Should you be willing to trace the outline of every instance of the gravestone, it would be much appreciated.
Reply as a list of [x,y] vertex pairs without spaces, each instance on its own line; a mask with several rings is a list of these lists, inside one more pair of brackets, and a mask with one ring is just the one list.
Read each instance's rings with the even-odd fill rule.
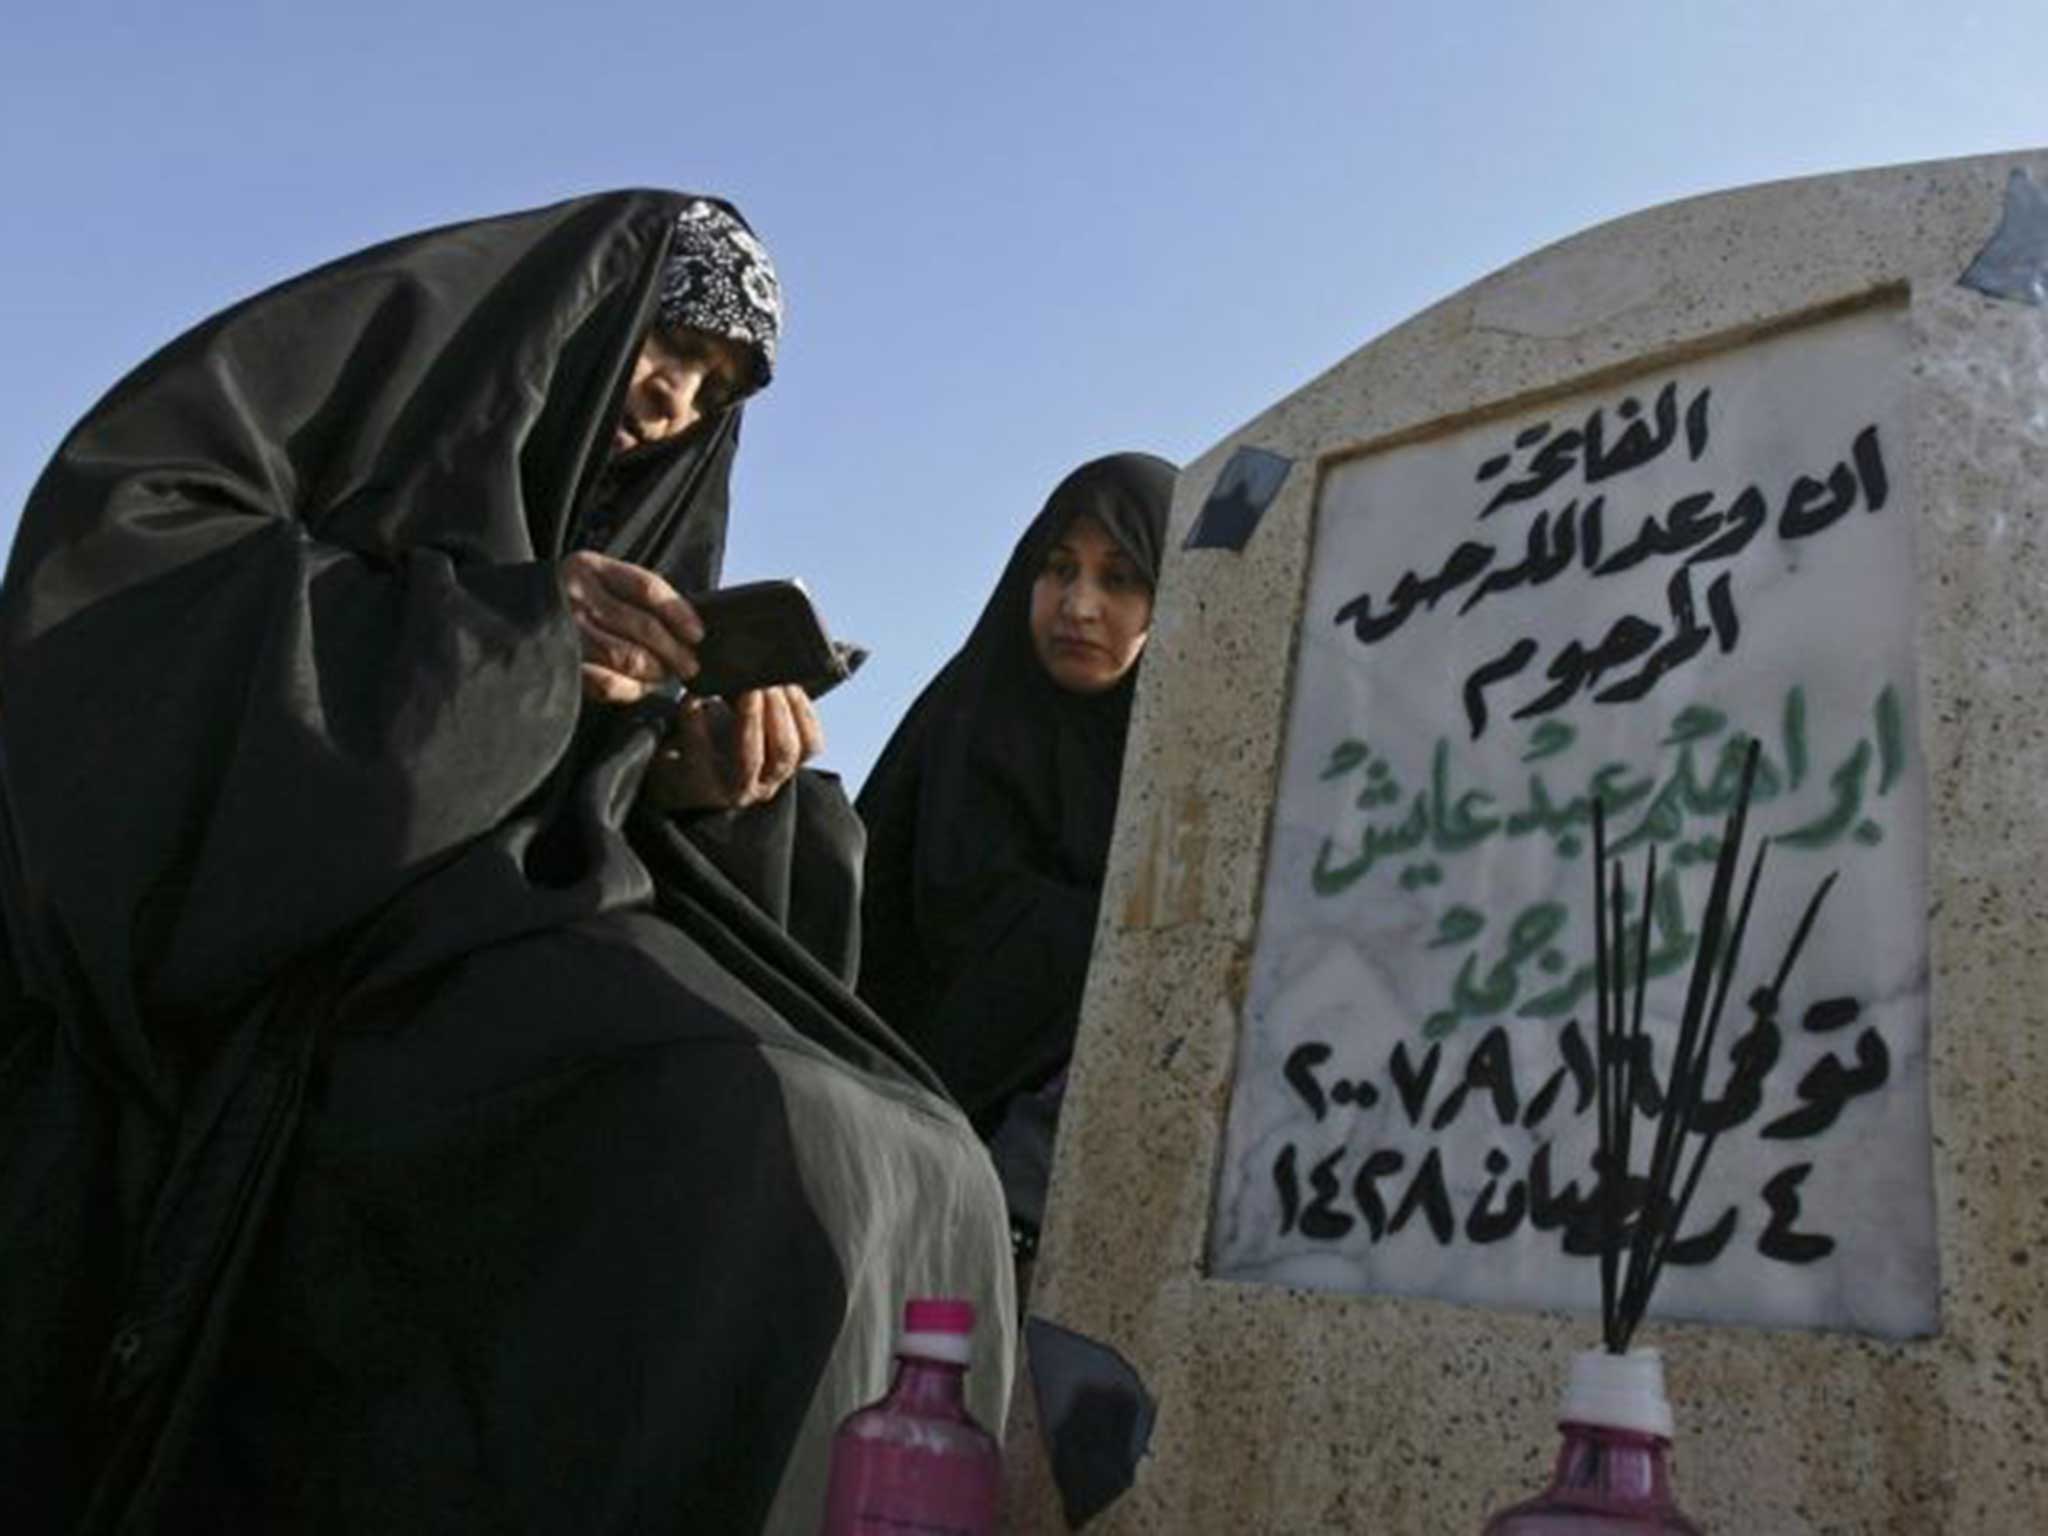
[[[1126,765],[1123,801],[1029,1311],[1046,1333],[1115,1351],[1157,1408],[1127,1489],[1089,1524],[1104,1531],[1477,1531],[1486,1513],[1544,1482],[1567,1359],[1598,1341],[1598,1274],[1571,1221],[1593,1184],[1591,804],[1632,880],[1659,871],[1629,952],[1646,957],[1652,1060],[1668,1060],[1722,825],[1751,742],[1758,750],[1750,829],[1769,840],[1766,867],[1708,1092],[1717,1146],[1638,1341],[1663,1350],[1677,1418],[1680,1501],[1712,1530],[1743,1533],[2048,1530],[2048,1313],[2048,959],[2042,870],[2048,847],[2048,153],[1894,168],[1745,189],[1636,214],[1534,254],[1376,340],[1215,447],[1184,474]],[[1057,1491],[1027,1411],[1012,1438],[1015,1528],[1062,1529]],[[1796,970],[1777,974],[1803,910],[1832,876]]]

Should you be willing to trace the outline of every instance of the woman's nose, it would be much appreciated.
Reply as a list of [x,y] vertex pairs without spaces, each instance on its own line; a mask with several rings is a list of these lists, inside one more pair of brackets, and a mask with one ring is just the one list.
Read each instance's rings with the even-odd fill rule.
[[652,375],[648,381],[650,405],[669,423],[671,430],[682,430],[694,422],[696,415],[695,403],[701,376],[697,374],[674,374],[663,372]]
[[1072,583],[1066,588],[1063,601],[1068,613],[1075,618],[1092,618],[1099,610],[1099,595],[1093,582],[1083,578]]

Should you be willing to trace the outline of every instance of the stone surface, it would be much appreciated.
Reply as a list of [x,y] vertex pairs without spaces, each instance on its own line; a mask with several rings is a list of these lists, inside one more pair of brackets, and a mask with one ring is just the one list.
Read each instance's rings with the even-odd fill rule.
[[[1902,470],[1919,528],[1919,747],[1927,768],[1931,1108],[1941,1274],[1939,1332],[1917,1341],[1653,1321],[1641,1341],[1664,1349],[1679,1428],[1676,1475],[1686,1508],[1717,1532],[2012,1532],[2048,1529],[2048,1317],[2048,926],[2043,926],[2048,564],[2048,311],[1957,284],[2000,223],[2012,169],[2048,186],[2048,153],[1880,170],[1741,190],[1637,214],[1541,252],[1414,318],[1222,441],[1185,474],[1126,769],[1125,791],[1030,1311],[1115,1345],[1159,1400],[1159,1422],[1136,1486],[1090,1530],[1476,1532],[1485,1512],[1540,1484],[1554,1445],[1552,1410],[1570,1353],[1593,1342],[1585,1317],[1227,1282],[1205,1274],[1222,1136],[1245,1004],[1321,466],[1740,345],[1793,321],[1874,302],[1897,305],[1909,338]],[[1181,550],[1179,542],[1234,450],[1245,445],[1297,461],[1245,550]],[[1045,1471],[1028,1442],[1013,1443],[1012,1529],[1062,1528]]]

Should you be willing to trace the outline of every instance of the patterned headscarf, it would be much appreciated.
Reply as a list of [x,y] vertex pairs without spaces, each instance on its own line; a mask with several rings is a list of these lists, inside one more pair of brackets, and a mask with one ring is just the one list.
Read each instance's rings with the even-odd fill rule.
[[769,253],[736,214],[722,204],[706,199],[695,199],[678,214],[661,280],[657,312],[664,327],[686,327],[730,338],[748,346],[756,362],[755,389],[765,386],[771,377],[782,316],[781,290]]

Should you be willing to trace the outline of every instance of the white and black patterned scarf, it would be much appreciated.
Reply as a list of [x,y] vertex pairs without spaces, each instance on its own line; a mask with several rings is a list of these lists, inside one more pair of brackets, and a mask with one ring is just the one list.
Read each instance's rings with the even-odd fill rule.
[[730,207],[709,199],[695,199],[678,215],[662,277],[657,310],[664,326],[686,327],[733,339],[749,347],[756,361],[755,390],[766,385],[772,373],[783,308],[779,281],[767,250]]

